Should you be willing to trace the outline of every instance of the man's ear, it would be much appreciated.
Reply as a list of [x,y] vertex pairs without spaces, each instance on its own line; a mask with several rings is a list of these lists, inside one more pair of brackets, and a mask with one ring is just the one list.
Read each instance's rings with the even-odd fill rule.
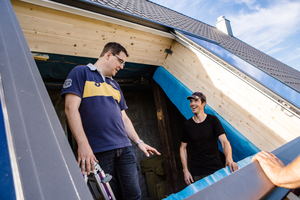
[[107,61],[111,55],[112,55],[110,51],[106,52],[104,56]]

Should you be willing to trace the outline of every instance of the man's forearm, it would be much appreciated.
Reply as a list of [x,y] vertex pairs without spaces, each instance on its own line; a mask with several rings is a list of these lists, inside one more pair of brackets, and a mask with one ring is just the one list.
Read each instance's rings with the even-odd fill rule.
[[85,133],[83,127],[80,114],[78,109],[81,102],[81,98],[73,94],[67,94],[65,99],[65,111],[69,126],[74,137],[77,142],[78,146],[78,150],[77,151],[78,155],[77,162],[81,167],[81,172],[84,173],[86,169],[87,174],[94,170],[94,164],[95,160],[97,163],[97,160],[94,155]]
[[220,134],[219,139],[220,140],[223,150],[226,160],[226,163],[231,162],[233,162],[232,155],[232,151],[231,146],[225,134],[225,133],[221,135]]
[[277,186],[281,187],[290,188],[299,188],[300,186],[300,156],[288,165],[284,167],[277,171],[273,172],[274,176],[273,180],[270,181],[274,182]]
[[129,139],[135,143],[137,143],[140,139],[134,128],[134,127],[131,121],[125,112],[126,111],[122,111],[122,115],[123,121],[127,135],[128,135]]
[[186,148],[184,148],[180,147],[180,156],[183,169],[184,170],[188,170],[187,157],[187,153]]
[[231,146],[229,142],[226,142],[224,145],[223,149],[225,157],[227,162],[229,162],[233,161],[232,155],[232,151]]
[[83,128],[80,115],[78,111],[66,110],[66,115],[70,129],[75,139],[78,144],[79,145],[84,144],[88,144],[88,141]]

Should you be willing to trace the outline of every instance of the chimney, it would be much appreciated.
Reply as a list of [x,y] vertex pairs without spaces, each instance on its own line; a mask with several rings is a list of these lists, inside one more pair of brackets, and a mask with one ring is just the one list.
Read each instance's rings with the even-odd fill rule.
[[217,20],[216,25],[217,29],[221,30],[223,32],[228,35],[233,36],[232,30],[231,27],[230,22],[229,20],[224,17],[226,16],[222,16],[218,17],[218,22]]

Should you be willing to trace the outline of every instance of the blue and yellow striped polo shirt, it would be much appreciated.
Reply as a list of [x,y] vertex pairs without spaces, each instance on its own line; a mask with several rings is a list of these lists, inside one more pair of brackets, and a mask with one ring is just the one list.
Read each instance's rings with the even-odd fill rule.
[[127,107],[121,89],[117,82],[110,77],[104,77],[91,63],[86,66],[84,65],[77,66],[72,70],[65,81],[61,95],[63,96],[68,93],[72,93],[78,95],[82,100],[79,110],[84,130],[90,145],[94,153],[130,146],[132,145],[126,133],[122,117],[121,111],[127,109]]

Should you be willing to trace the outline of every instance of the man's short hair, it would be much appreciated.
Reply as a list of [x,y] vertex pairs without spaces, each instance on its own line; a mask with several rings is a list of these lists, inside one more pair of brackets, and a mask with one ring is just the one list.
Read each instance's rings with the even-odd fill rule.
[[206,102],[206,97],[203,93],[199,92],[194,92],[192,95],[187,97],[188,100],[193,99],[201,99],[201,103]]
[[110,51],[112,53],[116,55],[117,55],[121,52],[124,52],[127,57],[129,57],[129,56],[126,49],[120,44],[115,42],[110,42],[106,44],[103,49],[101,55],[100,53],[100,57],[103,57],[106,53]]

